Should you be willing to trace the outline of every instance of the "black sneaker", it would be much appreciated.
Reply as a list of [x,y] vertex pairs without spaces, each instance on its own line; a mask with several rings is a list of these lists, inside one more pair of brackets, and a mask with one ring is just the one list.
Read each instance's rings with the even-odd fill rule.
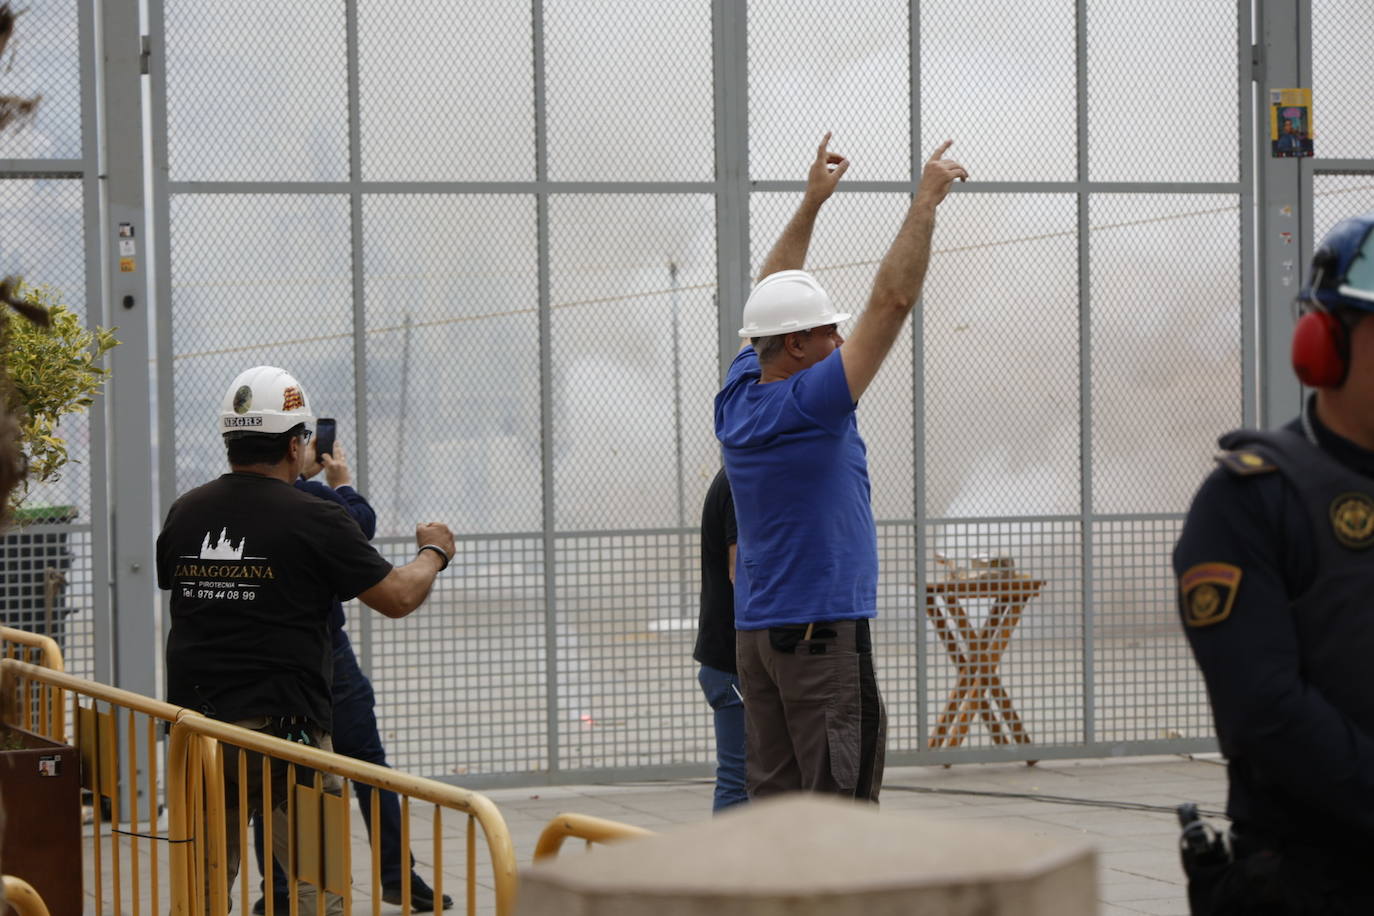
[[[418,874],[412,873],[410,880],[410,888],[411,910],[415,912],[432,912],[435,908],[434,892]],[[400,882],[383,885],[382,900],[389,904],[402,905],[402,887]],[[453,899],[445,893],[442,898],[442,910],[452,909]]]
[[253,904],[251,913],[255,916],[265,916],[266,909],[265,898],[260,898]]
[[[265,898],[259,898],[254,904],[251,911],[254,916],[265,916],[266,912]],[[274,913],[278,916],[286,916],[289,912],[289,903],[284,899],[278,901],[274,908]]]

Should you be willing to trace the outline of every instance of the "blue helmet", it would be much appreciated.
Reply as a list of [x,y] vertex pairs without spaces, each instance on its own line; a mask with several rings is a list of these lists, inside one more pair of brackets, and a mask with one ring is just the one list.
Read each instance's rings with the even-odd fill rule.
[[1341,221],[1327,233],[1314,253],[1307,282],[1300,294],[1300,300],[1311,302],[1328,311],[1346,308],[1374,311],[1374,212]]

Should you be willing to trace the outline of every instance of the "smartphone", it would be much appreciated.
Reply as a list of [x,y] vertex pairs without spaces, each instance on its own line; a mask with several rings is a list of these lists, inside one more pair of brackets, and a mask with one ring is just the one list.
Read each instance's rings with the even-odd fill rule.
[[316,420],[316,429],[315,433],[316,451],[317,456],[332,455],[336,434],[336,424],[335,419],[321,417]]

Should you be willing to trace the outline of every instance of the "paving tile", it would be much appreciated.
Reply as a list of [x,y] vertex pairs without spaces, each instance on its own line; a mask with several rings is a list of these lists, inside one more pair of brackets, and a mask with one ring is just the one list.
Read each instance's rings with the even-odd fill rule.
[[1186,895],[1173,898],[1163,898],[1151,900],[1142,900],[1132,901],[1123,905],[1129,907],[1137,913],[1152,914],[1152,916],[1189,916],[1190,912]]
[[[880,811],[894,817],[926,816],[946,820],[973,820],[1039,835],[1085,841],[1096,847],[1098,860],[1098,895],[1103,916],[1167,916],[1187,913],[1185,881],[1178,856],[1176,822],[1170,808],[1183,799],[1217,811],[1224,806],[1226,774],[1215,758],[1154,757],[1127,759],[1042,762],[1032,769],[1018,763],[889,768]],[[564,813],[586,814],[661,831],[711,818],[712,784],[704,779],[657,783],[509,788],[483,793],[497,805],[511,834],[519,868],[528,867],[539,834],[554,816]],[[447,811],[442,818],[444,887],[461,904],[465,894],[467,817]],[[420,802],[411,805],[411,844],[423,875],[433,874],[433,808]],[[355,807],[350,823],[355,869],[355,912],[370,912],[367,838]],[[492,881],[486,840],[478,834],[477,913],[494,913]],[[1164,811],[1125,810],[1111,806],[1121,801],[1162,806]],[[1050,795],[1093,801],[1102,805],[1067,805],[1036,797]],[[564,855],[584,855],[581,840],[568,840]],[[159,876],[161,904],[168,902],[165,867]],[[107,888],[110,863],[102,862]],[[974,791],[988,794],[966,795],[948,790]],[[94,910],[94,895],[88,892],[88,909]],[[383,905],[388,916],[400,910]]]
[[1185,892],[1183,886],[1166,882],[1143,879],[1133,876],[1128,879],[1118,882],[1099,884],[1099,899],[1104,902],[1131,905],[1133,901],[1166,899],[1173,900],[1177,899]]

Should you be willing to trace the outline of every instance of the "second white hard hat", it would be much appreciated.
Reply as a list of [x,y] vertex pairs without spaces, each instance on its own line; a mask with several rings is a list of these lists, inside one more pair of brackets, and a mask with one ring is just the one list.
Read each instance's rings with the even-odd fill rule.
[[744,325],[739,332],[740,338],[755,338],[797,332],[841,322],[851,317],[850,313],[840,313],[836,311],[827,292],[811,274],[802,270],[783,270],[769,275],[759,282],[751,292],[743,310]]

